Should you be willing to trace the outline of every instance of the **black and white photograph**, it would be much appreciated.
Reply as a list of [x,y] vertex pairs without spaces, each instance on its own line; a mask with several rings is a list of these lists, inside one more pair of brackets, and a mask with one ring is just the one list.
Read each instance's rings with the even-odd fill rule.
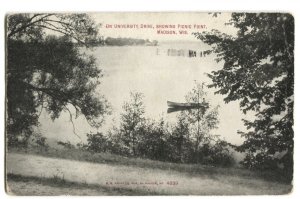
[[5,190],[8,195],[27,196],[166,196],[170,195],[181,196],[286,195],[292,193],[294,176],[294,58],[295,23],[293,14],[286,12],[256,12],[17,12],[7,13],[5,19]]

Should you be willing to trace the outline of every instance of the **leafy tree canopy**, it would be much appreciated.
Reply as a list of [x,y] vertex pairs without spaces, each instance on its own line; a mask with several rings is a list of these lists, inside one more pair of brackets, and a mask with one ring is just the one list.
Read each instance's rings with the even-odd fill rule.
[[[224,102],[239,100],[241,109],[245,114],[249,111],[253,111],[257,114],[253,121],[243,120],[248,129],[248,132],[238,132],[246,138],[244,143],[236,149],[246,152],[247,156],[243,163],[250,167],[268,168],[277,166],[277,163],[284,163],[284,167],[290,171],[292,167],[293,151],[293,106],[294,102],[293,98],[294,82],[294,18],[290,14],[280,13],[233,13],[230,22],[227,24],[234,26],[237,30],[237,35],[228,35],[217,30],[213,30],[212,32],[194,33],[197,38],[212,46],[211,51],[217,55],[216,61],[223,61],[223,68],[208,75],[213,83],[209,86],[218,88],[217,94],[225,95]],[[280,158],[280,153],[285,155]]]
[[40,40],[44,38],[47,33],[52,33],[69,36],[75,41],[88,46],[88,41],[94,39],[98,37],[98,27],[92,19],[86,14],[44,14],[21,14],[9,15],[7,18],[7,36],[8,40],[13,39],[19,40],[20,39],[28,41],[36,40]]
[[83,114],[91,126],[99,127],[103,121],[104,115],[109,113],[108,104],[104,97],[96,92],[96,88],[100,83],[102,72],[95,62],[95,58],[87,55],[81,52],[76,43],[82,43],[89,48],[89,41],[97,36],[97,27],[90,17],[84,14],[18,14],[7,16],[7,56],[6,60],[7,66],[6,72],[7,88],[7,136],[9,145],[14,145],[21,142],[26,144],[28,139],[32,132],[34,127],[38,125],[38,117],[43,109],[47,111],[53,120],[59,117],[62,111],[66,111],[70,113],[70,120],[73,117],[69,109],[72,105],[76,111],[75,117]]

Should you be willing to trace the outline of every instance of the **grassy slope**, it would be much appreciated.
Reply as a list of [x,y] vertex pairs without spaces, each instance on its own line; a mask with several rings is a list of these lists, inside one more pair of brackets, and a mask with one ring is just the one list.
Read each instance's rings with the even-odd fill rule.
[[151,195],[151,192],[143,192],[139,190],[120,188],[100,186],[99,184],[90,184],[74,182],[68,181],[64,179],[58,178],[50,178],[31,176],[24,176],[13,174],[7,174],[7,182],[8,186],[6,188],[6,192],[11,195],[28,196],[36,195],[51,196],[62,195],[66,195],[66,193],[74,195],[82,195],[80,196],[87,195],[92,196],[107,195],[133,195],[131,196],[140,195]]
[[185,164],[165,162],[151,160],[147,159],[135,158],[129,158],[121,156],[108,153],[92,153],[84,151],[77,149],[56,149],[50,148],[46,151],[32,148],[25,151],[23,150],[14,148],[8,152],[25,153],[39,155],[46,157],[53,157],[57,158],[73,160],[96,163],[101,163],[117,165],[131,166],[143,168],[159,169],[164,170],[172,170],[185,173],[192,175],[196,174],[199,175],[210,175],[212,178],[219,175],[226,176],[237,176],[245,178],[254,179],[252,178],[260,179],[268,181],[284,183],[285,184],[290,184],[285,177],[285,174],[278,171],[262,171],[264,172],[256,171],[251,171],[246,169],[240,168],[232,168],[216,167],[207,165],[191,164]]
[[[171,172],[176,174],[179,180],[186,180],[194,178],[198,179],[197,182],[204,188],[200,195],[221,194],[244,194],[242,190],[247,191],[247,194],[284,194],[289,193],[292,187],[288,183],[284,182],[282,175],[274,174],[274,172],[255,172],[240,168],[225,168],[208,166],[202,165],[180,164],[163,162],[137,158],[128,158],[106,153],[101,153],[93,154],[88,152],[75,149],[68,150],[66,149],[50,149],[47,151],[43,151],[31,149],[26,152],[21,150],[13,149],[9,153],[28,154],[32,154],[42,156],[81,161],[83,162],[104,163],[110,165],[116,166],[121,169],[128,166],[139,173],[148,172],[148,169],[153,169],[153,176]],[[114,189],[93,184],[79,183],[56,179],[24,176],[10,174],[7,179],[11,189],[12,193],[24,195],[59,195],[63,194],[82,195],[146,195],[150,194],[154,195],[154,193],[145,192],[144,190],[136,190],[120,188]],[[230,189],[223,188],[223,192],[217,187],[228,185]],[[214,192],[219,190],[220,193]]]

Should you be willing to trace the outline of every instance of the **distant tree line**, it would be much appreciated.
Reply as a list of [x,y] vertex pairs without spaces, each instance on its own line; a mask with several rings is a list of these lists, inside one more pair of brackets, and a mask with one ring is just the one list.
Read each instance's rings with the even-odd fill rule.
[[113,46],[127,46],[125,45],[132,46],[141,46],[145,45],[152,46],[156,46],[158,45],[158,41],[155,40],[151,41],[148,39],[144,40],[146,39],[127,38],[122,38],[118,37],[118,38],[107,37],[104,41],[104,45]]
[[[86,44],[96,47],[97,46],[156,46],[158,45],[158,41],[156,40],[150,41],[149,39],[145,39],[127,38],[122,38],[120,37],[116,38],[110,37],[104,38],[102,35],[101,37],[95,38],[86,38],[85,43]],[[84,44],[76,41],[74,41],[77,45],[78,46],[84,46]]]

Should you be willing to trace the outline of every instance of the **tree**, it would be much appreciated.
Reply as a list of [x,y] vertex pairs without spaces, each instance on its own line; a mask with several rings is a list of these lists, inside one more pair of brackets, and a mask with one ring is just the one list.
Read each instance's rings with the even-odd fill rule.
[[86,149],[90,151],[99,153],[100,152],[105,152],[109,150],[110,148],[110,143],[107,137],[100,132],[96,132],[98,133],[91,133],[87,134],[87,144]]
[[77,43],[84,44],[87,48],[90,45],[88,41],[97,37],[97,27],[88,15],[82,14],[17,14],[7,16],[7,53],[6,62],[7,66],[6,71],[7,93],[6,97],[7,109],[7,137],[9,146],[22,143],[26,145],[28,139],[33,132],[33,128],[39,124],[38,119],[40,114],[43,109],[47,111],[53,120],[59,117],[62,111],[67,111],[70,115],[70,119],[73,123],[73,115],[69,109],[72,105],[76,111],[75,118],[83,114],[91,126],[99,127],[103,121],[105,115],[109,113],[108,104],[104,97],[96,92],[96,88],[102,76],[102,72],[97,65],[94,57],[83,54],[77,46]]
[[92,19],[86,14],[53,14],[51,13],[47,14],[40,13],[36,14],[14,14],[7,17],[7,41],[14,40],[33,41],[42,40],[44,36],[48,33],[58,34],[67,36],[73,39],[73,41],[89,46],[88,41],[96,39],[98,36],[98,27]]
[[137,145],[136,151],[139,157],[147,158],[164,161],[168,160],[169,151],[168,144],[166,141],[167,135],[166,137],[167,132],[166,125],[164,120],[162,116],[158,121],[156,121],[152,119],[146,119],[146,120],[140,129],[139,138],[140,136],[139,141]]
[[196,83],[196,84],[193,89],[189,92],[187,94],[185,97],[186,98],[186,102],[191,103],[195,103],[206,102],[208,105],[208,107],[204,109],[193,109],[189,110],[186,112],[184,112],[185,116],[191,125],[190,128],[191,136],[190,134],[191,139],[195,141],[195,151],[197,151],[200,146],[201,142],[205,143],[205,140],[210,139],[211,135],[209,133],[211,130],[217,128],[219,123],[218,114],[218,112],[219,106],[213,107],[212,108],[209,102],[207,102],[207,93],[204,89],[206,84],[202,83]]
[[172,161],[185,163],[183,162],[189,162],[192,158],[193,160],[192,148],[192,144],[193,144],[190,138],[190,124],[186,117],[186,116],[183,111],[177,115],[177,119],[176,124],[171,127],[171,133],[168,138],[168,144],[169,144],[172,151],[170,151],[170,158]]
[[[241,110],[246,114],[249,110],[256,113],[254,121],[244,120],[244,124],[247,126],[248,132],[237,132],[246,138],[243,144],[237,147],[238,151],[246,152],[247,156],[243,162],[247,167],[270,168],[277,167],[277,163],[283,163],[285,170],[292,173],[293,161],[293,107],[294,102],[293,98],[294,82],[294,19],[292,15],[284,13],[233,13],[229,24],[236,28],[237,34],[234,36],[223,33],[215,29],[211,32],[195,33],[196,37],[212,47],[211,51],[217,55],[216,62],[223,61],[223,68],[208,75],[212,80],[210,87],[218,88],[217,94],[226,95],[224,101],[227,103],[231,101],[239,100]],[[278,154],[284,154],[282,159]]]
[[186,142],[188,146],[187,149],[191,151],[187,153],[190,154],[189,161],[200,162],[206,156],[212,155],[203,151],[211,151],[208,149],[214,145],[212,143],[217,137],[209,133],[211,130],[217,128],[219,123],[218,112],[219,106],[213,107],[208,101],[207,97],[207,93],[205,90],[205,84],[196,82],[195,86],[186,94],[185,98],[187,103],[206,103],[208,107],[196,109],[191,109],[186,111],[182,111],[178,116],[178,122],[175,128],[175,132],[180,132],[176,129],[184,128],[182,133],[186,134],[187,140]]
[[141,93],[135,93],[131,92],[130,95],[130,101],[124,103],[123,108],[124,112],[121,115],[121,120],[120,131],[122,132],[124,141],[127,146],[130,150],[132,155],[136,156],[136,148],[139,141],[139,134],[144,131],[142,131],[143,126],[144,128],[145,119],[144,115],[145,111],[145,107],[143,101],[143,94]]

